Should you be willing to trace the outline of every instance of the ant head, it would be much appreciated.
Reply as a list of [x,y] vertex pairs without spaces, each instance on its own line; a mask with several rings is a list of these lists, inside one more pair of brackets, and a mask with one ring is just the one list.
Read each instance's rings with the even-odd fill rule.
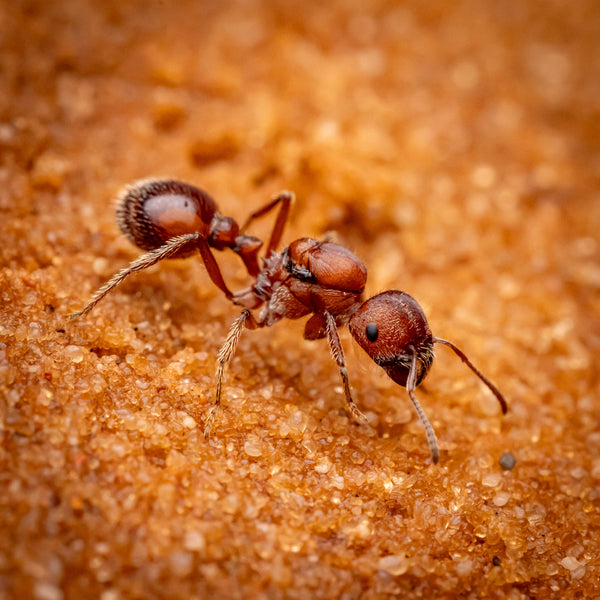
[[[505,398],[495,385],[482,374],[459,348],[451,342],[433,336],[421,307],[412,297],[401,291],[391,290],[379,294],[367,300],[349,320],[349,328],[353,337],[377,364],[384,368],[389,377],[399,384],[406,387],[410,382],[409,377],[413,356],[416,356],[416,372],[414,376],[413,389],[422,381],[427,374],[433,360],[433,343],[447,346],[462,360],[496,397],[500,404],[502,412],[506,413],[508,408]],[[416,398],[411,396],[413,402],[417,406]],[[412,388],[408,385],[410,394]]]
[[349,329],[354,338],[373,360],[377,364],[384,368],[389,377],[402,386],[407,386],[413,354],[416,353],[417,361],[416,386],[420,383],[429,371],[433,358],[433,337],[422,309],[412,297],[402,291],[390,290],[374,296],[363,303],[361,307],[349,320]]
[[[126,188],[117,200],[117,219],[120,230],[136,245],[143,250],[152,250],[158,248],[170,239],[183,234],[196,233],[207,235],[211,222],[216,211],[216,205],[210,196],[195,186],[175,180],[161,180],[146,179],[137,182]],[[176,255],[182,257],[189,255],[191,251]]]

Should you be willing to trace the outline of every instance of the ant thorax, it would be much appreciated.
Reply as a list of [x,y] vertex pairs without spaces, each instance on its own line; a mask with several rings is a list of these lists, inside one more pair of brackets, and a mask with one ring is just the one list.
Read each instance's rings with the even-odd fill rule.
[[256,281],[252,289],[256,297],[262,302],[268,302],[281,284],[289,275],[284,266],[284,259],[285,251],[281,253],[272,253],[271,256],[262,259],[263,266],[256,278]]
[[[327,311],[334,315],[337,325],[345,324],[362,302],[362,293],[366,279],[366,269],[361,261],[347,249],[341,246],[327,242],[322,242],[309,238],[302,238],[295,241],[281,253],[273,253],[265,259],[263,268],[257,277],[253,290],[256,297],[268,304],[263,308],[258,321],[261,326],[270,326],[282,318],[297,319],[312,313],[323,316]],[[320,323],[312,322],[305,334],[310,340],[325,336],[325,323],[322,318]]]

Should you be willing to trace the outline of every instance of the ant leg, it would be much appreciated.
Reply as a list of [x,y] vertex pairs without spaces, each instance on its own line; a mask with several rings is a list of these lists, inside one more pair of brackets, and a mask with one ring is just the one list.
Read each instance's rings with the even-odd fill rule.
[[203,239],[198,233],[186,234],[173,238],[160,247],[144,254],[133,261],[128,266],[117,273],[100,288],[96,291],[87,304],[82,310],[70,315],[71,319],[84,315],[90,312],[101,299],[130,275],[135,272],[143,270],[163,260],[171,257],[181,251],[189,250],[189,246],[197,246],[198,239]]
[[207,241],[204,237],[200,236],[197,242],[197,246],[200,253],[208,274],[212,281],[225,295],[228,300],[232,300],[233,294],[228,288],[223,278],[219,267],[211,251]]
[[278,194],[269,202],[262,207],[252,212],[248,217],[240,230],[240,235],[242,235],[254,220],[267,214],[279,204],[281,205],[272,230],[270,239],[266,251],[266,257],[277,248],[281,240],[286,222],[288,218],[290,207],[295,198],[294,192],[283,191]]
[[221,403],[221,397],[222,381],[225,367],[230,363],[233,358],[242,333],[243,328],[248,320],[248,328],[255,328],[258,326],[254,318],[248,309],[244,309],[241,314],[232,325],[224,343],[220,349],[218,355],[217,380],[215,397],[215,401],[207,416],[204,429],[204,437],[208,439],[217,412]]
[[437,464],[439,460],[439,452],[437,440],[434,430],[427,417],[422,407],[415,394],[417,375],[417,354],[414,348],[412,348],[412,359],[406,387],[415,409],[425,429],[426,436],[431,452],[433,464]]
[[326,311],[324,315],[326,322],[326,331],[327,339],[329,343],[332,356],[338,366],[342,378],[347,404],[352,415],[355,420],[363,424],[368,424],[367,418],[358,408],[353,400],[349,384],[348,374],[346,369],[343,349],[339,337],[335,320],[331,313]]
[[481,380],[490,390],[498,400],[501,406],[502,413],[506,414],[508,409],[506,401],[502,394],[489,379],[488,379],[477,369],[460,349],[452,343],[441,338],[433,337],[433,342],[445,345],[451,348],[459,357]]

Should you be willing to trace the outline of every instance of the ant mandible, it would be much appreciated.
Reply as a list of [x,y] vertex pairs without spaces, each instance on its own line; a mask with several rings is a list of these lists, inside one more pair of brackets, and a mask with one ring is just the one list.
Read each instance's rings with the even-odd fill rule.
[[[269,327],[283,318],[296,319],[312,314],[304,328],[304,338],[310,340],[327,338],[331,352],[340,372],[350,413],[359,422],[366,423],[367,419],[355,404],[351,392],[342,348],[337,329],[347,324],[353,337],[377,365],[381,366],[393,381],[405,387],[425,430],[434,464],[440,459],[435,433],[415,394],[415,390],[428,373],[434,356],[434,343],[449,346],[498,399],[503,413],[507,413],[507,404],[502,394],[471,362],[463,352],[449,341],[433,336],[423,312],[416,300],[404,292],[393,290],[380,293],[363,302],[367,271],[362,261],[347,249],[334,243],[307,238],[297,239],[281,252],[277,251],[294,197],[291,192],[282,192],[262,207],[252,212],[241,229],[233,218],[220,216],[215,203],[209,195],[195,186],[175,180],[141,180],[126,188],[118,199],[117,219],[120,229],[136,245],[147,252],[114,276],[92,296],[87,305],[71,318],[87,314],[103,297],[132,273],[149,267],[166,258],[183,258],[199,252],[213,283],[235,304],[243,307],[241,314],[234,322],[219,353],[215,399],[205,422],[204,435],[208,438],[220,404],[224,370],[233,358],[243,329]],[[211,249],[230,249],[240,256],[254,284],[233,294],[225,283]],[[252,222],[279,207],[261,268],[257,262],[262,240],[244,233]],[[263,306],[257,319],[251,311]]]

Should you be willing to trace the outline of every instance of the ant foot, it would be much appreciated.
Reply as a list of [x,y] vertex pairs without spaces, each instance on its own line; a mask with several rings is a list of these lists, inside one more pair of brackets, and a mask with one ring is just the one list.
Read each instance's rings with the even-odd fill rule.
[[355,404],[349,404],[348,407],[353,418],[356,422],[362,425],[369,425],[369,421],[365,414],[358,409]]
[[209,412],[205,423],[204,432],[204,436],[207,441],[210,436],[211,429],[215,419],[216,413],[218,409],[218,405],[216,404],[211,407]]

